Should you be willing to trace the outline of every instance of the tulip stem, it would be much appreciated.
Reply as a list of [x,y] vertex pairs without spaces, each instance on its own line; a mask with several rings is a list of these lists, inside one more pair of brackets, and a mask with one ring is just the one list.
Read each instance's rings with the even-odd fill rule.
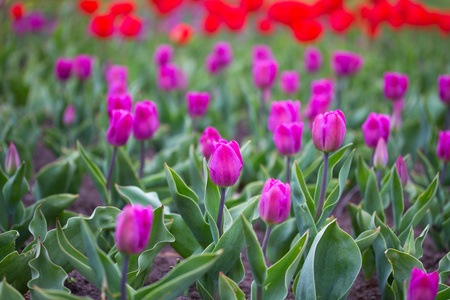
[[442,188],[444,188],[445,174],[446,170],[447,162],[444,162],[443,164],[441,176],[440,180],[440,184]]
[[342,79],[338,78],[337,83],[336,100],[336,109],[341,109],[341,105],[342,89]]
[[382,170],[378,170],[377,173],[377,183],[379,191],[381,192],[381,188],[382,174]]
[[108,173],[107,178],[106,186],[106,190],[109,191],[110,189],[110,184],[113,170],[116,156],[117,152],[117,147],[114,147],[113,153],[111,159]]
[[450,124],[450,105],[447,106],[447,107],[445,119],[444,130],[449,130]]
[[373,150],[370,161],[369,166],[370,169],[373,165],[374,157],[375,154],[375,150]]
[[140,154],[140,161],[139,174],[139,178],[142,179],[143,175],[144,168],[145,162],[145,141],[141,141]]
[[290,170],[291,158],[290,156],[286,156],[286,182],[289,183],[290,183]]
[[262,300],[262,294],[263,290],[262,286],[258,285],[257,284],[256,293],[256,300]]
[[225,201],[225,195],[226,189],[223,187],[221,187],[220,190],[221,195],[220,202],[219,211],[217,220],[217,224],[219,235],[219,239],[222,235],[222,225],[223,213]]
[[127,276],[128,267],[129,261],[129,257],[128,255],[124,255],[123,265],[122,270],[121,291],[121,298],[122,300],[126,300],[127,298],[126,286]]
[[272,229],[272,226],[267,224],[265,234],[263,241],[262,248],[264,256],[266,256],[266,254],[268,243]]
[[197,128],[196,129],[197,125],[196,123],[197,123],[195,118],[192,118],[192,131],[193,135],[195,133]]
[[318,220],[321,214],[322,210],[322,208],[326,192],[327,183],[328,163],[329,157],[329,153],[325,152],[324,155],[323,169],[321,187],[320,193],[317,210],[316,211],[316,221]]

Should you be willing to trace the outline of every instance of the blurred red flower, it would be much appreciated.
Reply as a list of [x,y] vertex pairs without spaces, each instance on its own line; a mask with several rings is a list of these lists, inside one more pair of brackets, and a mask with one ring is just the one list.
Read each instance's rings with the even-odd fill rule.
[[248,12],[252,12],[257,10],[262,6],[263,2],[263,0],[240,0],[240,6],[246,10]]
[[135,8],[136,5],[134,1],[129,0],[127,1],[114,1],[110,3],[109,8],[110,13],[116,16],[121,15],[127,15],[133,12],[134,12]]
[[180,5],[181,5],[183,0],[148,0],[149,3],[153,3],[158,13],[163,15],[168,13],[179,6]]
[[266,17],[262,17],[256,20],[256,27],[258,31],[259,32],[264,35],[268,35],[272,34],[275,30],[275,27],[273,21]]
[[286,25],[291,25],[295,22],[298,22],[302,20],[313,18],[317,17],[317,12],[314,7],[306,4],[290,0],[286,1],[277,2],[270,6],[268,10],[268,17],[272,20],[279,22]]
[[98,10],[98,9],[100,5],[98,0],[80,0],[78,3],[78,5],[80,12],[87,14],[91,14]]
[[119,26],[119,31],[123,37],[128,38],[133,38],[137,36],[141,32],[142,26],[142,22],[141,20],[138,16],[128,15],[124,17],[123,17]]
[[222,16],[224,22],[231,31],[239,31],[244,27],[246,20],[247,15],[247,11],[243,8],[239,7],[226,7],[228,8],[223,11]]
[[331,27],[335,32],[339,33],[343,33],[348,30],[348,29],[352,24],[355,20],[355,16],[351,13],[343,9],[338,9],[340,10],[336,10],[330,14],[329,21]]
[[343,0],[318,0],[313,6],[316,11],[317,16],[321,16],[320,15],[332,13],[333,11],[343,9]]
[[16,2],[12,4],[9,9],[9,16],[14,20],[19,20],[24,16],[25,12],[25,7],[23,3],[21,2]]
[[169,39],[173,42],[179,45],[183,45],[188,43],[193,35],[193,31],[192,27],[188,24],[184,23],[179,23],[172,28],[169,33]]
[[219,29],[221,23],[221,19],[217,16],[213,14],[207,14],[205,17],[204,21],[203,19],[203,28],[205,33],[210,34],[216,33]]
[[109,38],[114,32],[114,26],[115,16],[111,14],[98,14],[94,16],[93,17],[90,24],[90,30],[96,37],[103,38]]
[[311,19],[307,19],[309,20],[302,20],[294,21],[291,26],[291,28],[296,39],[301,42],[310,42],[315,40],[319,38],[323,31],[323,27],[318,21]]

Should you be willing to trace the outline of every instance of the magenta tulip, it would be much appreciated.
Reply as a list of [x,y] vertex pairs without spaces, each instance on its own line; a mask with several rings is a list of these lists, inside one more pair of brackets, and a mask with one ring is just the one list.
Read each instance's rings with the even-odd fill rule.
[[162,90],[168,91],[172,91],[185,88],[186,84],[186,79],[184,74],[175,64],[169,63],[168,64],[160,66],[158,71],[157,78],[158,87]]
[[110,118],[111,118],[114,110],[119,110],[117,109],[128,111],[126,112],[131,112],[132,107],[133,103],[131,96],[128,94],[110,94],[112,95],[108,95],[107,102],[107,113]]
[[328,95],[322,94],[312,94],[310,99],[305,110],[305,116],[307,117],[309,126],[312,130],[312,125],[317,115],[326,113],[329,109],[330,107],[331,99]]
[[376,149],[378,141],[382,137],[388,143],[390,132],[390,116],[384,114],[370,113],[368,117],[364,123],[363,122],[362,129],[365,143],[369,148]]
[[270,47],[266,45],[255,45],[252,50],[252,56],[253,62],[260,60],[268,60],[273,59],[273,55]]
[[408,287],[407,294],[407,300],[430,300],[435,299],[438,292],[438,288],[439,278],[438,272],[436,271],[432,273],[428,274],[426,272],[414,267],[411,274],[411,279]]
[[271,59],[269,60],[258,60],[254,62],[253,69],[253,78],[255,86],[260,89],[266,89],[271,88],[275,80],[277,74],[278,66],[277,62]]
[[132,130],[133,124],[133,117],[131,113],[127,111],[119,109],[117,109],[112,112],[112,116],[110,119],[110,124],[106,134],[106,139],[108,143],[116,147],[123,146],[127,143]]
[[258,208],[259,214],[262,220],[269,225],[273,225],[283,223],[288,217],[290,212],[291,204],[291,191],[289,183],[284,184],[279,180],[272,179],[268,179],[264,184]]
[[63,82],[67,81],[70,77],[72,69],[73,64],[72,59],[68,58],[61,57],[56,60],[54,72],[57,79]]
[[446,162],[450,161],[450,131],[440,131],[436,150],[436,155],[437,153],[438,158]]
[[171,62],[172,62],[173,56],[173,50],[172,46],[165,44],[160,44],[156,49],[154,53],[153,58],[154,63],[158,66],[163,66]]
[[200,138],[199,141],[201,148],[202,153],[205,158],[208,159],[210,158],[215,149],[215,148],[214,144],[219,141],[221,137],[218,131],[213,127],[207,127]]
[[213,48],[213,52],[221,69],[225,68],[227,66],[232,62],[233,57],[233,53],[231,45],[227,42],[223,41],[220,41],[215,44]]
[[305,70],[309,73],[314,73],[321,69],[322,63],[322,55],[319,49],[318,49],[314,47],[307,47],[304,53],[304,66]]
[[295,94],[298,92],[299,86],[300,76],[298,72],[294,71],[286,71],[281,73],[280,80],[280,87],[283,92],[290,95]]
[[323,95],[328,96],[331,101],[334,97],[334,85],[333,80],[329,79],[321,79],[317,80],[313,80],[311,83],[311,93],[317,95]]
[[222,187],[228,187],[234,185],[237,181],[240,175],[243,164],[243,162],[238,143],[234,141],[227,142],[226,140],[220,140],[214,144],[215,149],[211,156],[210,167],[210,173],[211,179],[217,186]]
[[106,76],[106,81],[110,84],[114,82],[122,82],[126,83],[128,78],[128,71],[127,67],[119,65],[112,65],[107,69]]
[[126,94],[128,93],[128,89],[127,84],[125,81],[117,80],[113,81],[108,83],[108,95],[117,94]]
[[214,53],[210,53],[206,58],[205,63],[205,67],[207,72],[211,75],[215,75],[219,74],[221,70],[222,70],[219,62],[218,59]]
[[335,74],[340,77],[350,76],[356,74],[360,70],[364,63],[363,57],[358,54],[346,51],[335,51],[332,56],[331,66]]
[[281,123],[285,122],[289,123],[296,122],[301,122],[300,113],[300,108],[301,104],[300,101],[285,100],[283,101],[276,101],[272,102],[268,119],[268,129],[273,132],[274,132]]
[[19,169],[21,163],[20,160],[17,150],[15,146],[11,141],[6,155],[5,164],[5,169],[7,173],[11,176],[12,175]]
[[314,145],[317,149],[321,151],[326,153],[333,152],[339,149],[342,144],[345,135],[346,129],[346,123],[344,114],[339,110],[317,115],[313,123],[312,128],[312,137]]
[[136,103],[134,112],[133,135],[136,140],[142,141],[147,140],[152,138],[154,134],[157,130],[159,126],[158,111],[155,103],[148,100],[144,100],[144,101]]
[[382,169],[387,166],[388,160],[388,153],[386,145],[384,138],[380,138],[377,143],[377,145],[374,154],[373,160],[373,164],[376,169]]
[[194,118],[199,118],[205,115],[206,112],[208,108],[210,100],[210,96],[209,93],[205,92],[189,92],[186,94],[188,113]]
[[404,188],[407,184],[409,178],[407,169],[406,164],[402,156],[400,155],[397,160],[395,165],[403,187]]
[[385,98],[392,101],[396,101],[402,99],[406,93],[408,86],[408,75],[392,72],[386,72],[384,75],[384,90],[383,88]]
[[439,96],[442,102],[445,104],[449,105],[450,103],[450,74],[445,74],[447,75],[440,75],[438,78],[438,84]]
[[76,56],[73,61],[73,66],[72,70],[75,75],[81,80],[85,80],[89,78],[91,76],[93,61],[94,63],[94,58],[90,56],[83,54]]
[[73,124],[75,121],[75,109],[74,105],[69,105],[64,112],[63,117],[63,123],[65,126],[69,126]]
[[290,156],[294,155],[300,151],[302,143],[302,137],[303,123],[299,123],[283,123],[278,126],[274,133],[273,140],[278,151],[282,155],[286,156]]

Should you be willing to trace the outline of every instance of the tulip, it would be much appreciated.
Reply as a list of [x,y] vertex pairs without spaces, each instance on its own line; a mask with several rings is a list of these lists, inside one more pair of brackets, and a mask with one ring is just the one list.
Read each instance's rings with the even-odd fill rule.
[[307,47],[304,53],[304,66],[305,70],[309,73],[314,73],[321,69],[322,63],[322,55],[319,49],[318,49],[314,47]]
[[110,94],[112,95],[108,95],[107,102],[107,113],[110,118],[112,117],[114,111],[117,110],[123,110],[129,112],[131,112],[132,104],[132,99],[130,95],[128,94]]
[[112,65],[107,69],[106,76],[106,81],[110,84],[117,81],[126,83],[127,81],[128,75],[128,71],[127,67],[119,65]]
[[172,46],[165,44],[160,44],[156,49],[153,56],[153,60],[155,64],[159,66],[163,66],[171,62],[173,58],[173,50]]
[[108,84],[108,93],[107,91],[108,96],[110,95],[123,94],[127,94],[128,92],[127,83],[123,81],[119,80],[116,80],[109,83]]
[[203,20],[203,29],[205,34],[208,35],[212,35],[216,33],[218,31],[222,21],[220,17],[221,16],[219,16],[212,14],[206,14],[204,19]]
[[219,74],[222,70],[218,60],[215,54],[213,53],[212,53],[208,55],[205,60],[205,67],[207,71],[210,75],[214,75]]
[[328,96],[331,101],[334,97],[334,84],[332,80],[330,79],[320,79],[318,80],[313,80],[311,83],[311,90],[312,94],[319,95],[324,95]]
[[256,21],[256,28],[260,34],[265,35],[270,35],[274,33],[275,31],[275,24],[270,18],[266,17],[259,17]]
[[209,93],[205,92],[188,92],[186,95],[188,111],[192,118],[199,118],[205,115],[206,111],[207,111],[210,100],[210,96]]
[[133,12],[135,9],[136,3],[135,5],[134,1],[127,0],[123,1],[115,1],[111,2],[109,6],[109,10],[112,14],[116,16],[121,15],[127,15]]
[[181,90],[185,90],[187,83],[187,78],[184,72],[180,69],[174,64],[168,63],[168,64],[160,66],[158,71],[157,78],[158,87],[162,90],[168,91]]
[[8,175],[12,176],[19,168],[21,163],[20,160],[17,150],[15,146],[11,141],[9,146],[5,161],[5,169]]
[[120,24],[118,28],[118,30],[122,37],[130,39],[135,38],[141,33],[143,25],[142,21],[138,16],[128,15],[124,17],[123,17]]
[[402,113],[404,108],[404,104],[405,104],[403,99],[399,99],[401,100],[394,101],[393,104],[393,111],[391,119],[391,128],[394,130],[398,130],[401,128],[402,122]]
[[115,29],[114,24],[115,20],[115,16],[113,14],[107,13],[109,14],[98,14],[94,16],[93,17],[89,25],[89,30],[91,34],[98,38],[102,39],[106,39],[111,37],[114,33]]
[[450,131],[440,131],[436,151],[437,157],[445,162],[446,162],[450,161]]
[[70,77],[73,64],[71,59],[69,58],[68,58],[61,57],[56,60],[54,73],[57,79],[63,82],[67,81]]
[[356,54],[351,52],[343,51],[335,51],[332,56],[331,66],[336,75],[341,77],[350,76],[356,74],[360,70],[363,65],[364,61],[362,56]]
[[213,53],[214,53],[219,65],[223,68],[229,65],[231,62],[233,58],[233,54],[231,45],[227,42],[223,41],[219,41],[214,45],[213,49]]
[[383,138],[388,143],[390,131],[390,116],[384,114],[370,113],[368,117],[364,123],[363,122],[362,129],[365,143],[369,148],[376,149],[379,138]]
[[169,33],[169,39],[173,42],[179,45],[183,45],[187,44],[190,40],[193,34],[193,29],[189,24],[183,23],[179,23],[172,28]]
[[98,0],[82,0],[78,2],[78,5],[80,12],[87,14],[91,14],[98,10],[98,9],[100,5]]
[[84,54],[83,54],[76,56],[73,61],[73,68],[72,70],[75,75],[81,80],[85,80],[89,78],[91,74],[92,70],[92,66],[94,61],[94,58]]
[[270,47],[266,45],[257,45],[253,47],[252,52],[253,63],[254,63],[259,60],[269,60],[273,59],[273,55]]
[[383,169],[387,165],[388,161],[388,153],[386,145],[384,138],[380,138],[377,143],[376,150],[375,148],[373,163],[375,168],[379,169]]
[[10,6],[8,13],[11,19],[12,19],[15,21],[22,19],[22,18],[25,14],[26,8],[25,10],[25,5],[21,2],[17,1]]
[[274,132],[281,123],[285,122],[289,123],[294,122],[301,122],[300,113],[300,108],[301,104],[300,101],[284,100],[286,101],[276,101],[272,102],[268,119],[268,129],[273,132]]
[[254,83],[256,87],[263,90],[266,89],[270,89],[274,82],[276,75],[277,75],[278,65],[276,61],[272,59],[267,60],[258,60],[254,62],[253,71],[253,75]]
[[384,75],[384,96],[389,100],[395,101],[399,100],[403,98],[407,90],[408,86],[408,76],[404,74],[397,73],[391,72],[386,72]]
[[294,94],[298,92],[299,86],[300,75],[295,71],[286,71],[281,73],[280,80],[280,87],[283,92],[287,94]]
[[305,110],[305,115],[308,119],[308,124],[311,129],[312,129],[312,125],[317,115],[326,113],[329,109],[330,107],[331,99],[328,95],[322,94],[312,94],[310,99]]
[[75,121],[75,109],[74,105],[69,105],[66,109],[63,115],[63,123],[65,126],[69,126],[73,124]]
[[344,114],[339,110],[317,115],[313,123],[312,130],[312,136],[313,142],[316,148],[321,151],[326,153],[333,152],[339,149],[342,144],[343,140],[346,130],[346,123]]
[[207,127],[203,133],[199,140],[199,142],[201,146],[201,150],[204,157],[208,160],[211,156],[215,149],[215,143],[219,141],[221,137],[219,133],[215,128],[211,127]]
[[411,274],[411,279],[408,287],[407,294],[407,300],[414,300],[435,299],[438,292],[438,288],[439,278],[438,272],[436,271],[432,273],[428,274],[426,272],[414,267]]
[[301,147],[301,142],[303,126],[303,123],[283,123],[277,127],[274,133],[273,140],[277,149],[281,155],[290,156],[294,155],[300,151]]
[[438,78],[438,82],[439,96],[441,100],[444,104],[449,105],[450,103],[450,74],[446,75],[440,75]]
[[397,170],[397,172],[400,178],[403,188],[407,185],[408,179],[409,178],[407,169],[406,164],[402,156],[400,155],[397,160],[395,166]]

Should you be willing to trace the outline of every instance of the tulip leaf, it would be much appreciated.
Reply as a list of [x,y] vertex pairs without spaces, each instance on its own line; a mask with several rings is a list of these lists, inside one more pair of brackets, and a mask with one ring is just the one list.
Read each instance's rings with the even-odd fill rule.
[[395,167],[393,169],[392,184],[391,193],[392,205],[394,224],[398,235],[398,229],[399,229],[404,207],[403,190],[401,180],[399,175]]
[[[434,300],[446,300],[450,299],[450,287],[443,285],[445,287],[441,288],[443,289],[439,288],[439,291]],[[438,286],[441,287],[441,284]]]
[[171,213],[169,214],[166,213],[164,217],[166,222],[171,222],[167,225],[171,234],[175,237],[175,241],[171,245],[172,248],[184,258],[186,258],[190,256],[197,250],[201,247],[197,240],[181,216],[178,214]]
[[427,178],[427,182],[429,182],[433,180],[433,176],[437,173],[435,169],[425,154],[419,149],[417,149],[416,152],[418,155],[418,157],[422,163],[424,167],[425,174]]
[[55,300],[87,300],[92,299],[89,297],[81,297],[69,294],[68,292],[46,289],[42,289],[36,286],[33,291],[33,295],[38,299]]
[[[204,198],[205,208],[207,212],[208,216],[208,222],[212,232],[213,232],[217,229],[217,221],[220,203],[221,198],[220,194],[219,189],[210,178],[210,172],[205,159],[203,161],[203,172],[205,180],[204,194]],[[217,243],[218,237],[213,233],[212,236],[215,237],[215,243]]]
[[0,261],[5,257],[11,253],[15,251],[15,241],[19,235],[17,231],[13,230],[0,234]]
[[25,194],[25,193],[29,191],[29,187],[27,182],[25,178],[25,163],[23,163],[13,176],[9,178],[7,182],[4,184],[2,192],[10,213],[14,213],[20,201]]
[[284,222],[274,226],[268,242],[268,245],[266,254],[270,261],[276,262],[284,256],[291,248],[291,244],[294,238],[298,234],[298,230],[296,224],[296,220],[293,218],[289,218]]
[[4,277],[2,281],[0,283],[0,299],[17,300],[23,300],[24,298],[21,293],[19,293],[16,289],[6,282],[6,278]]
[[394,249],[388,249],[386,252],[386,256],[391,264],[393,272],[394,279],[400,287],[404,281],[410,278],[413,268],[416,267],[422,270],[424,270],[422,263],[417,259],[413,256],[407,253]]
[[211,235],[209,226],[205,221],[198,205],[199,200],[196,194],[188,187],[186,185],[176,172],[165,164],[166,176],[170,190],[171,195],[174,201],[175,206],[177,210],[181,215],[200,244],[203,248],[207,247],[213,240]]
[[262,286],[266,277],[267,271],[267,267],[265,263],[264,256],[263,252],[259,243],[256,235],[250,223],[241,215],[243,223],[244,234],[246,245],[246,251],[248,260],[254,280],[258,286]]
[[369,230],[362,232],[355,240],[362,254],[362,252],[363,252],[371,246],[374,241],[378,236],[380,232],[380,228],[376,228],[378,229]]
[[296,299],[345,299],[359,272],[362,264],[360,251],[354,240],[346,233],[338,227],[335,220],[321,230],[316,236],[313,242],[303,265],[298,281],[296,291]]
[[[8,205],[4,196],[2,192],[0,192],[0,229],[4,232],[10,229],[9,226],[8,209]],[[0,190],[2,191],[4,186],[8,180],[8,178],[4,173],[1,167],[0,168]]]
[[222,273],[220,273],[219,276],[219,291],[220,299],[235,300],[245,300],[245,295],[236,283],[228,277],[226,276]]
[[[136,186],[122,186],[116,185],[116,189],[120,196],[124,199],[127,204],[133,204],[131,205],[140,204],[145,207],[149,205],[154,209],[162,206],[157,193],[155,192],[151,192],[145,193],[143,190]],[[165,210],[169,212],[167,207]]]
[[45,241],[47,233],[47,223],[45,218],[41,210],[42,204],[42,202],[35,211],[34,216],[29,226],[29,230],[32,234],[34,237],[34,242],[36,242],[40,239],[41,241]]
[[385,218],[384,215],[384,210],[382,200],[379,191],[376,177],[375,173],[373,169],[371,169],[369,174],[363,202],[362,203],[362,208],[371,215],[374,211],[384,223]]
[[361,155],[358,158],[358,164],[356,172],[356,178],[359,188],[361,195],[365,195],[367,185],[369,178],[370,173],[370,169],[366,163],[363,159]]
[[447,279],[450,274],[450,253],[449,251],[439,262],[439,266],[438,270],[440,281],[441,283],[445,283]]
[[429,223],[424,230],[422,232],[416,239],[414,243],[415,248],[415,252],[414,256],[418,259],[420,259],[423,255],[423,250],[422,246],[425,238],[429,230],[431,225]]
[[27,283],[31,278],[31,271],[29,265],[28,266],[29,261],[35,257],[35,251],[27,251],[29,252],[19,254],[16,250],[8,255],[0,261],[0,278],[6,277],[9,283],[21,293],[24,294],[28,291]]
[[197,155],[195,151],[194,144],[191,144],[189,148],[189,162],[190,160],[189,169],[189,177],[191,181],[191,185],[196,194],[201,198],[203,198],[204,190],[204,179],[202,171],[202,162]]

